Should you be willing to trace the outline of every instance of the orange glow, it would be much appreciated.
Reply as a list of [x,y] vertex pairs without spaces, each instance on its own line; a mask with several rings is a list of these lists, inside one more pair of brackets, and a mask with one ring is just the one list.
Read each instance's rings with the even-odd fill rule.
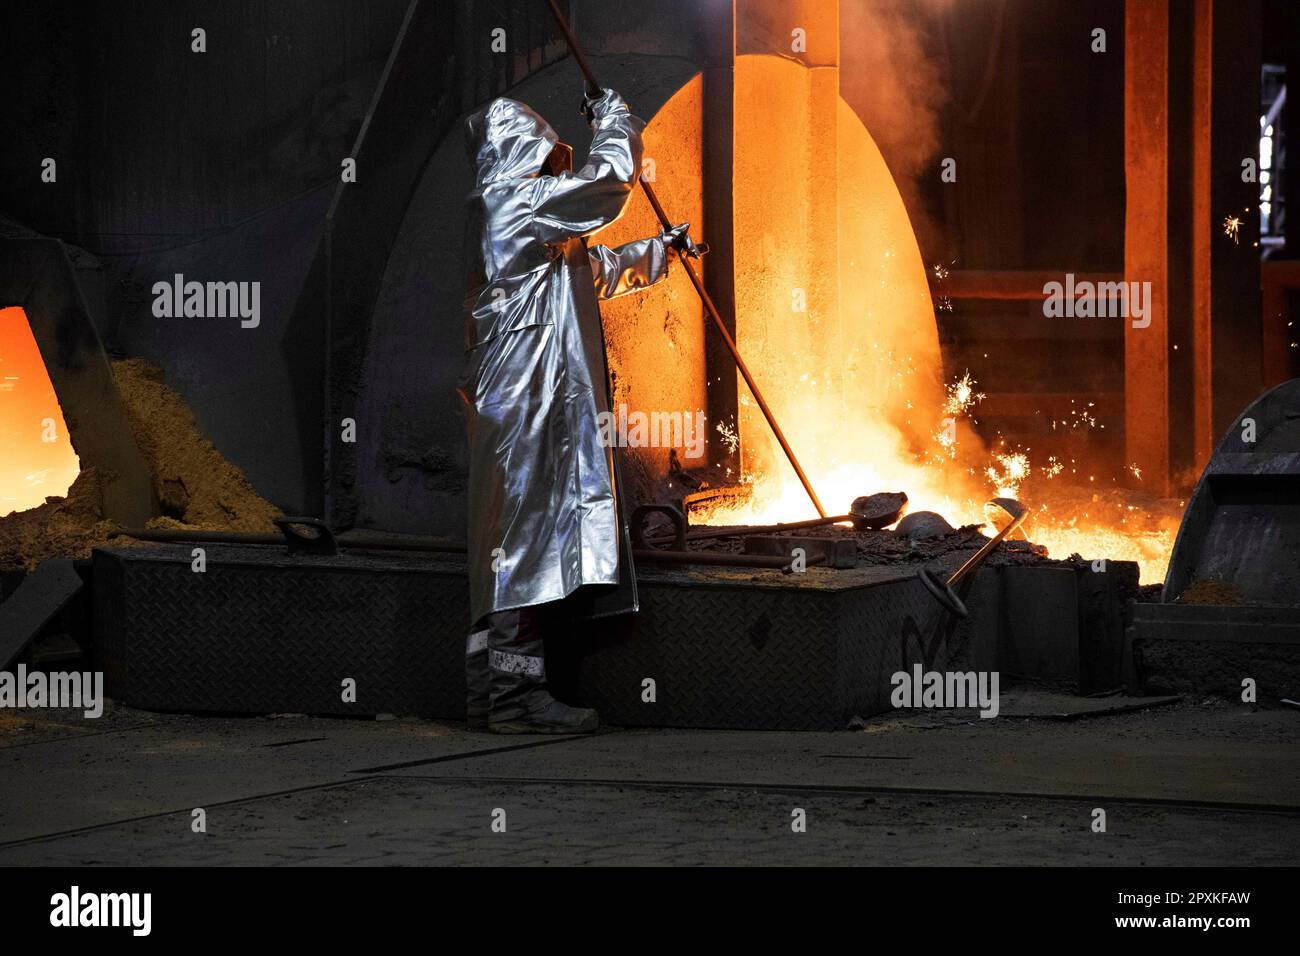
[[[1091,475],[1073,462],[1035,462],[1027,449],[987,449],[971,425],[983,396],[968,372],[945,383],[927,271],[896,183],[870,134],[833,89],[836,122],[824,123],[829,98],[819,73],[777,56],[741,56],[735,62],[735,177],[736,320],[738,345],[829,514],[846,513],[855,496],[904,490],[911,511],[935,510],[955,525],[984,523],[986,499],[998,495],[1021,496],[1034,513],[1025,531],[1052,556],[1138,561],[1144,583],[1162,580],[1177,525],[1179,509],[1168,501],[1147,512],[1128,506],[1117,488],[1111,496],[1068,488],[1066,481],[1087,485]],[[691,515],[693,524],[762,524],[815,517],[811,503],[742,382],[739,399],[744,473],[754,492],[747,500],[712,506]],[[1061,427],[1099,427],[1090,409]],[[714,423],[715,438],[727,436],[727,423]],[[779,132],[774,130],[772,116],[782,117]]]
[[[737,341],[829,513],[845,513],[856,496],[882,491],[906,491],[912,510],[935,510],[950,518],[982,521],[983,486],[972,474],[954,465],[934,435],[943,427],[945,397],[937,332],[926,270],[901,197],[875,142],[853,112],[817,74],[781,57],[743,56],[736,60],[735,228]],[[754,483],[748,500],[697,516],[710,523],[763,523],[815,517],[811,504],[742,383],[739,397],[744,470]],[[970,442],[969,423],[954,421],[950,433],[958,444]],[[782,117],[780,134],[774,136],[773,115]],[[818,124],[824,111],[836,121]],[[838,241],[827,222],[837,221]]]
[[71,444],[62,412],[25,314],[21,308],[0,309],[0,516],[42,505],[47,497],[64,496],[80,471],[79,460]]

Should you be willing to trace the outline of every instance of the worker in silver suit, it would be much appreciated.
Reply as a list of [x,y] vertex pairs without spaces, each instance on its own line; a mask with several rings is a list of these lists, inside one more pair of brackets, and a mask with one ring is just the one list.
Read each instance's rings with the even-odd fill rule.
[[659,235],[613,248],[586,245],[585,237],[621,216],[641,170],[643,123],[616,92],[606,90],[582,103],[594,136],[585,167],[572,171],[572,151],[540,116],[520,102],[500,97],[469,119],[466,130],[477,177],[469,197],[466,367],[458,388],[466,410],[469,445],[468,559],[472,626],[466,649],[469,724],[499,733],[587,733],[599,726],[596,712],[555,701],[546,684],[543,637],[566,621],[566,599],[594,589],[615,592],[621,575],[631,575],[629,548],[619,548],[625,530],[618,505],[614,449],[601,440],[597,414],[609,410],[609,389],[598,301],[650,286],[665,276],[673,254],[699,255],[685,223]]

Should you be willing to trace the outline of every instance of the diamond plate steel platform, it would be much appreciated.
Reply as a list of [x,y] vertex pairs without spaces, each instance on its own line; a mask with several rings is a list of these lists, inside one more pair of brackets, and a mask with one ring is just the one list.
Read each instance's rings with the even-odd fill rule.
[[[914,575],[914,567],[810,568],[804,573],[724,568],[639,569],[641,614],[577,623],[548,639],[547,675],[562,699],[592,704],[613,725],[755,729],[834,729],[889,709],[893,673],[913,668],[999,670],[1020,676],[1106,686],[1118,679],[1126,595],[1136,584],[1136,567],[1113,561],[1108,573],[1057,565],[985,568],[965,583],[962,596],[972,615],[962,623],[945,616]],[[393,552],[290,557],[281,546],[206,545],[206,570],[192,570],[192,544],[96,550],[93,556],[96,651],[113,698],[146,709],[197,712],[362,715],[389,713],[460,719],[464,716],[463,652],[469,612],[463,557]],[[348,679],[355,684],[355,701],[343,696]]]
[[[207,545],[205,572],[193,571],[190,544],[95,551],[96,647],[112,697],[129,705],[158,710],[241,713],[293,712],[346,715],[393,713],[462,719],[464,710],[463,649],[469,609],[462,559],[391,552],[291,558],[279,547]],[[888,708],[891,674],[916,662],[941,669],[962,634],[946,623],[910,569],[809,570],[802,574],[718,568],[666,571],[641,568],[642,613],[578,625],[548,645],[548,671],[557,688],[592,702],[611,724],[770,729],[833,729]],[[355,680],[356,702],[344,702],[346,679]],[[648,699],[646,679],[654,681],[654,701]]]
[[[195,712],[260,713],[283,712],[335,715],[391,713],[464,718],[464,623],[469,613],[464,564],[420,559],[395,553],[290,558],[282,547],[204,545],[206,571],[192,571],[192,544],[97,550],[93,553],[95,646],[110,697],[146,709]],[[355,704],[343,700],[343,681],[355,680]]]
[[890,709],[891,675],[919,661],[926,669],[947,667],[950,647],[959,639],[954,626],[914,576],[914,569],[811,569],[801,574],[716,568],[707,570],[638,572],[643,582],[643,606],[637,619],[619,632],[584,633],[576,647],[577,664],[561,670],[576,677],[577,698],[599,708],[603,719],[615,725],[763,729],[843,729],[854,716],[866,717]]

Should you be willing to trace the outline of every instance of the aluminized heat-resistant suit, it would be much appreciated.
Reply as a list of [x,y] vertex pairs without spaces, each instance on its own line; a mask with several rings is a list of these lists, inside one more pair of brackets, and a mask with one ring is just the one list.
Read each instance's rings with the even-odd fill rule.
[[539,174],[559,139],[550,126],[527,106],[506,98],[496,99],[468,122],[469,141],[478,176],[469,198],[467,259],[471,289],[466,301],[466,366],[459,388],[466,410],[470,453],[468,561],[473,628],[466,648],[471,720],[490,711],[493,721],[529,713],[551,701],[544,684],[541,618],[554,603],[589,585],[616,585],[619,581],[620,516],[617,506],[613,449],[602,444],[597,415],[610,407],[598,301],[648,286],[666,275],[677,230],[614,248],[587,247],[584,237],[620,217],[640,174],[643,124],[615,92],[588,101],[594,136],[585,167],[555,175]]

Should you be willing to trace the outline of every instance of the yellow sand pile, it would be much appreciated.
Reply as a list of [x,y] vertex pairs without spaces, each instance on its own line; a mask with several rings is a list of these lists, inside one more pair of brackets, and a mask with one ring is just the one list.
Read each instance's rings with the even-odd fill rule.
[[1238,589],[1230,583],[1214,577],[1199,578],[1189,584],[1178,598],[1177,603],[1196,605],[1239,605],[1247,603]]
[[[113,371],[138,445],[151,470],[161,513],[148,523],[150,527],[274,533],[279,510],[259,496],[240,470],[222,457],[201,432],[187,404],[166,385],[161,369],[140,358],[113,362]],[[91,548],[105,544],[114,525],[102,517],[100,477],[93,468],[84,468],[64,498],[51,498],[42,506],[0,518],[0,570],[32,569],[44,559],[88,557]],[[128,539],[114,539],[115,546],[129,544]]]

